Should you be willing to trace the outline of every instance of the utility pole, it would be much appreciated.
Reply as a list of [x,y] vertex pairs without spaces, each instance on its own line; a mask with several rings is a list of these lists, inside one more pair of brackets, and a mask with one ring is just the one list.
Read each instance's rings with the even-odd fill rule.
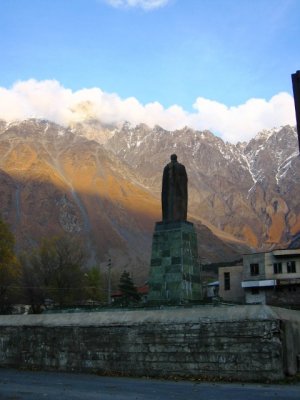
[[297,130],[298,136],[298,140],[299,152],[300,150],[300,71],[298,70],[297,72],[291,75],[292,79],[293,88],[294,98],[295,108],[296,116]]
[[107,265],[108,271],[108,300],[107,298],[108,302],[108,305],[111,305],[111,267],[112,267],[111,263],[111,259],[108,259]]

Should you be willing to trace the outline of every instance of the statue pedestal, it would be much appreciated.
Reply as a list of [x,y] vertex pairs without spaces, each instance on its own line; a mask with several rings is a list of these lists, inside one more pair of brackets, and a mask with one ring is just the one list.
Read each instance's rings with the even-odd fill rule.
[[202,296],[202,287],[200,277],[200,267],[198,261],[197,239],[195,229],[193,224],[187,221],[172,223],[157,222],[153,236],[151,262],[149,280],[149,294],[148,298],[149,302],[164,304],[165,303],[178,304],[193,301],[201,300]]

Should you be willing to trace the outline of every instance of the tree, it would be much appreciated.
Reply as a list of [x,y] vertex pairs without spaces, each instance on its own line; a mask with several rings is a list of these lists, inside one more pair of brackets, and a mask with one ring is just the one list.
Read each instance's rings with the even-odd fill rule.
[[119,289],[121,291],[122,295],[123,304],[127,305],[131,302],[137,302],[140,300],[140,296],[135,285],[134,284],[131,278],[129,273],[125,270],[124,270],[120,278]]
[[103,281],[99,268],[95,266],[88,270],[85,274],[85,294],[88,299],[95,301],[102,301],[106,298],[105,297],[103,286]]
[[23,280],[27,298],[31,305],[34,312],[39,312],[46,299],[51,299],[61,307],[72,305],[77,302],[82,300],[84,296],[85,262],[86,256],[81,242],[75,238],[68,236],[61,236],[43,240],[39,249],[27,257],[23,258],[24,267]]
[[14,245],[15,241],[13,235],[9,229],[8,225],[0,219],[0,313],[9,313],[11,309],[12,303],[13,305],[20,295],[19,278],[20,280],[20,265],[14,253]]
[[25,299],[25,302],[31,306],[31,311],[34,313],[38,313],[42,312],[43,307],[45,303],[45,299],[47,298],[47,288],[45,285],[45,275],[40,262],[39,255],[39,251],[34,251],[30,254],[24,253],[20,255],[20,261],[22,265],[22,279],[23,291]]

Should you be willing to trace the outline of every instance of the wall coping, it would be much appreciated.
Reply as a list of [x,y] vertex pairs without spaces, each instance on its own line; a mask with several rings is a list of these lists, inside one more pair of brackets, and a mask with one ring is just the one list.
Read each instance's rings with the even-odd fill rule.
[[135,325],[148,324],[185,324],[231,322],[251,320],[255,321],[262,320],[288,320],[300,322],[300,311],[296,311],[263,305],[245,305],[239,306],[203,307],[190,308],[151,310],[114,311],[75,313],[61,313],[32,315],[0,315],[0,327],[9,326],[79,326]]

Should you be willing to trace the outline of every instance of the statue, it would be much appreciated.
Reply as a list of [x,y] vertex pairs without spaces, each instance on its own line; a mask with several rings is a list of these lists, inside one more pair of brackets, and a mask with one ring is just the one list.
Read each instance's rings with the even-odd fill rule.
[[187,205],[188,199],[187,184],[188,180],[186,170],[184,166],[178,162],[176,154],[171,154],[171,162],[166,165],[163,172],[162,189],[162,216],[163,222],[173,222],[186,221],[187,217]]
[[148,298],[149,304],[155,304],[159,305],[172,303],[179,304],[202,299],[202,286],[198,258],[197,234],[193,223],[187,221],[187,214],[188,192],[187,188],[188,180],[185,167],[177,161],[177,156],[173,154],[169,163],[165,167],[163,171],[162,188],[161,198],[162,202],[162,221],[156,222],[153,235],[151,259],[149,279],[149,293]]

